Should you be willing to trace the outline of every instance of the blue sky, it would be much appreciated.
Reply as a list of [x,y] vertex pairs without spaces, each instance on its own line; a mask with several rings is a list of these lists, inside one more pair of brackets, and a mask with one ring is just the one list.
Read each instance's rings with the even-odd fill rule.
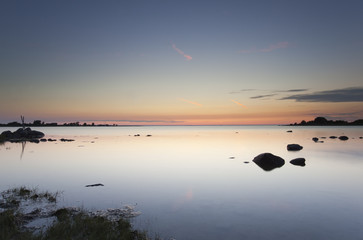
[[[2,86],[0,90],[0,123],[19,119],[19,115],[25,115],[29,120],[40,119],[47,121],[80,121],[105,119],[110,120],[157,122],[182,122],[186,124],[241,124],[286,123],[314,117],[318,114],[333,118],[342,118],[350,120],[363,117],[362,95],[363,91],[363,1],[146,1],[24,1],[5,0],[0,3],[0,78]],[[297,101],[296,93],[312,95],[335,90],[342,94],[335,101],[318,99],[306,101],[300,96]],[[352,89],[359,97],[349,99]],[[295,89],[305,90],[298,92],[288,92]]]

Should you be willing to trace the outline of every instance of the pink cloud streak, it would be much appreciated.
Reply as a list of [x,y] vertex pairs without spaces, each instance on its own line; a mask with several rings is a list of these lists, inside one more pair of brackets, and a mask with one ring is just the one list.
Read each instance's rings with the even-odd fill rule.
[[192,60],[192,57],[191,56],[186,54],[181,50],[178,48],[177,48],[175,44],[172,44],[173,49],[177,51],[180,55],[184,56],[186,59],[186,60],[190,61],[188,60]]

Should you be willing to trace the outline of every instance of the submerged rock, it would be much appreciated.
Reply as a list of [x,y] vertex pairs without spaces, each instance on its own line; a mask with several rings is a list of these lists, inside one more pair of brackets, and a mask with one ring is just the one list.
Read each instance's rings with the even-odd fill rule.
[[294,165],[301,166],[302,166],[302,167],[306,165],[305,162],[305,158],[297,158],[290,161],[290,163]]
[[285,160],[278,156],[276,156],[270,153],[262,153],[254,158],[253,161],[254,162],[261,168],[266,171],[270,171],[276,168],[280,168],[281,167],[285,164]]
[[304,148],[300,145],[298,144],[288,144],[287,146],[287,150],[290,151],[298,151]]

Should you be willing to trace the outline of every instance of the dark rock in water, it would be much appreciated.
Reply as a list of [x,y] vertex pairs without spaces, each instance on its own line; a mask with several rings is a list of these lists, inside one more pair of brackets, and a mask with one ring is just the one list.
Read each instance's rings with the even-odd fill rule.
[[39,143],[40,141],[37,139],[30,139],[29,142],[35,143]]
[[43,138],[39,140],[42,142],[47,142],[47,139]]
[[134,137],[139,137],[141,135],[139,134],[135,134]]
[[231,156],[233,157],[229,157],[229,159],[235,159],[235,157]]
[[150,137],[153,136],[149,134],[147,135],[146,136],[146,137]]
[[270,153],[262,153],[254,158],[253,161],[254,162],[261,168],[266,171],[270,171],[276,168],[278,168],[282,167],[285,163],[284,159],[281,158]]
[[248,164],[250,162],[248,161],[244,161],[245,164]]
[[291,130],[286,131],[289,133],[290,133],[294,132]]
[[359,137],[359,139],[363,139],[363,137]]
[[87,185],[84,187],[92,187],[105,186],[103,184],[100,183],[96,184]]
[[48,141],[51,142],[57,141],[58,140],[49,138]]
[[343,141],[345,141],[349,139],[347,136],[340,136],[339,139]]
[[319,137],[322,139],[326,139],[326,137]]
[[290,161],[290,163],[294,165],[301,166],[302,166],[302,167],[306,165],[305,162],[305,158],[297,158]]
[[60,141],[65,142],[71,142],[76,140],[73,139],[69,139],[61,138]]
[[318,142],[320,140],[316,137],[315,137],[311,139],[315,142]]
[[43,133],[39,131],[32,130],[29,128],[24,128],[26,129],[20,128],[13,132],[9,131],[5,131],[1,133],[1,138],[5,140],[6,141],[28,141],[41,138],[44,137],[44,133]]
[[298,151],[304,148],[300,145],[298,144],[288,144],[287,146],[287,150],[290,151]]
[[328,138],[332,139],[336,139],[338,137],[336,136],[331,136]]

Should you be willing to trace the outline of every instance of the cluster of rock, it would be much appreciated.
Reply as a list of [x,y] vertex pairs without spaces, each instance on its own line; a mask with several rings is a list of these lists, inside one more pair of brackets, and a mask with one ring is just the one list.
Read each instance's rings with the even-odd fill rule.
[[[280,168],[281,167],[285,164],[285,160],[282,158],[278,156],[274,155],[270,153],[262,153],[254,158],[253,161],[255,163],[261,168],[266,171],[270,171],[276,168]],[[291,159],[290,163],[297,166],[305,166],[305,158],[296,158],[292,160]]]
[[[17,143],[24,142],[26,141],[35,143],[44,142],[53,142],[57,141],[56,139],[48,138],[48,139],[43,137],[46,135],[42,132],[34,130],[28,127],[29,128],[20,128],[13,132],[9,131],[10,130],[4,131],[0,134],[0,142],[7,142]],[[63,142],[69,142],[76,141],[73,139],[69,139],[61,138],[60,141]]]
[[19,128],[19,129],[13,132],[12,132],[8,130],[1,133],[0,138],[3,141],[17,142],[24,141],[39,141],[39,139],[44,137],[45,136],[43,132],[32,130],[30,129],[32,128]]
[[[340,137],[334,136],[330,136],[329,139],[338,139],[342,141],[346,141],[349,140],[349,137],[347,136],[342,135],[344,136],[338,136]],[[320,140],[318,137],[314,137],[311,139],[315,142],[319,143],[323,143],[325,141]],[[319,137],[322,139],[326,139],[326,137]],[[363,137],[358,137],[361,139],[363,139]]]
[[[262,153],[254,158],[253,161],[255,163],[261,168],[266,171],[270,171],[276,168],[280,168],[281,167],[285,164],[285,160],[282,158],[278,156],[274,155],[270,153]],[[301,166],[305,166],[305,158],[295,158],[290,161],[291,165]],[[288,144],[287,146],[287,150],[290,151],[299,151],[303,149],[302,145],[296,144]]]

